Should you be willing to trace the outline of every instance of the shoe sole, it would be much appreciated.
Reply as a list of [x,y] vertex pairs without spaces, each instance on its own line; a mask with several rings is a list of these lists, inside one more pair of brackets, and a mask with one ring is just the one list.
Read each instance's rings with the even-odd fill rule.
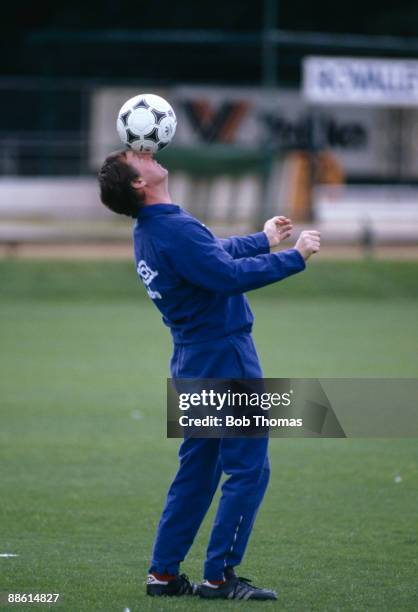
[[179,597],[186,596],[186,597],[195,595],[198,593],[168,593],[164,591],[164,585],[154,585],[151,589],[148,585],[145,593],[149,596],[154,597]]

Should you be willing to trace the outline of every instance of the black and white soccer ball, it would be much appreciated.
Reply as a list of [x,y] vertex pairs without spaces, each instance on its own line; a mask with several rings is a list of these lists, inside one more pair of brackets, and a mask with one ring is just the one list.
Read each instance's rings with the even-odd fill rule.
[[132,98],[125,102],[118,113],[117,124],[117,130],[121,140],[128,147],[139,151],[155,153],[168,145],[174,136],[176,130],[177,122],[175,114],[170,104],[162,97],[152,94],[141,94]]

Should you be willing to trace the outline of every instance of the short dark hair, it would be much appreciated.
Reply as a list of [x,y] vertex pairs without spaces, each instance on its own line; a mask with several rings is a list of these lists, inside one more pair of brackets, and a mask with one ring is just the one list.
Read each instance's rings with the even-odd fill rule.
[[112,153],[106,158],[99,172],[98,177],[100,188],[100,197],[103,204],[115,213],[122,214],[135,218],[143,204],[143,196],[132,186],[132,182],[139,177],[139,173],[126,161],[126,151],[121,150]]

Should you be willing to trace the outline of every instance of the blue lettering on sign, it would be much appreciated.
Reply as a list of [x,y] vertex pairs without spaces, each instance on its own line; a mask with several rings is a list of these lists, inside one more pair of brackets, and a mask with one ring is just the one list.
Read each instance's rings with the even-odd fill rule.
[[323,69],[321,69],[319,75],[319,83],[322,89],[323,88],[331,88],[331,90],[334,86],[334,79],[332,71]]

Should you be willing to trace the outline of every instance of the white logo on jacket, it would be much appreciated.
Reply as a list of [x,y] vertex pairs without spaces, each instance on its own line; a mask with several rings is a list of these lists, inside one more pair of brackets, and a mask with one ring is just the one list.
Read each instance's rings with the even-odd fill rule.
[[157,275],[158,277],[158,271],[153,271],[147,264],[145,260],[139,260],[137,267],[137,273],[141,278],[146,288],[148,294],[151,299],[162,299],[161,295],[158,291],[154,291],[149,287],[150,283],[154,280]]

